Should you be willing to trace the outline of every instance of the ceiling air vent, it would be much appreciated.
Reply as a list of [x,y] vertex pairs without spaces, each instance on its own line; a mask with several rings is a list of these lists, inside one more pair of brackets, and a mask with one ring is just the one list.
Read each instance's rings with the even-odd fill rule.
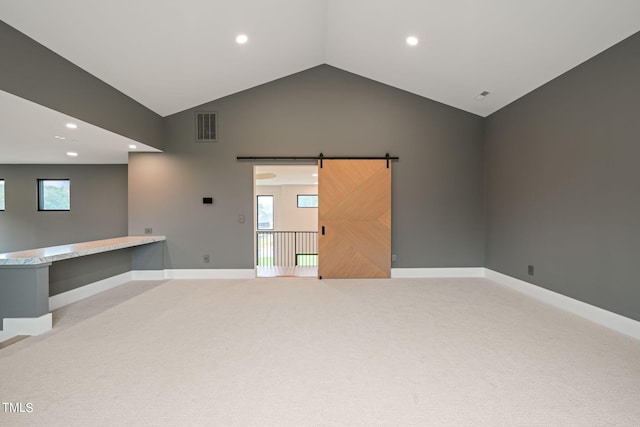
[[213,142],[217,141],[217,114],[214,112],[196,112],[196,142]]
[[485,99],[490,93],[491,92],[484,90],[486,91],[483,91],[474,97],[475,100],[481,101]]

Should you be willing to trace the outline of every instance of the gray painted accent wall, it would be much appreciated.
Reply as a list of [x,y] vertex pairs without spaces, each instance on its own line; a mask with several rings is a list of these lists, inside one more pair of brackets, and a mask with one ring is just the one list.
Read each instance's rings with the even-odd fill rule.
[[[127,165],[0,165],[0,179],[5,179],[6,210],[0,213],[0,252],[10,252],[41,247],[118,237],[127,235],[128,210],[127,201]],[[38,178],[70,179],[71,191],[71,210],[67,212],[38,212],[37,207],[37,182]]]
[[0,89],[39,104],[159,149],[163,148],[163,133],[161,116],[33,40],[0,20],[0,50],[1,54],[0,79]]
[[42,285],[47,283],[49,279],[49,270],[47,265],[36,266],[3,268],[0,271],[0,311],[0,330],[3,330],[3,324],[4,318],[14,318],[31,317],[36,318],[48,313],[49,309],[48,298],[49,296],[47,287]]
[[[637,267],[640,261],[640,142],[640,32],[633,36],[492,115],[487,119],[485,132],[487,191],[487,224],[486,267],[640,321],[640,290]],[[526,273],[530,264],[535,266],[534,277]]]
[[[153,234],[167,235],[166,268],[253,268],[253,162],[236,161],[236,156],[316,156],[322,151],[325,155],[383,156],[387,152],[401,158],[393,166],[393,188],[392,251],[398,259],[392,267],[468,267],[484,265],[483,118],[328,66],[323,65],[165,118],[166,142],[163,154],[131,153],[129,164],[129,234],[141,234],[147,226],[153,228]],[[218,115],[218,143],[195,143],[194,111],[216,111]],[[203,196],[213,196],[214,205],[202,205]],[[212,256],[209,264],[202,263],[204,253]],[[246,216],[245,224],[238,223],[238,214]]]
[[132,259],[133,248],[127,248],[93,255],[53,262],[49,268],[49,295],[52,296],[89,284],[121,274],[126,273],[132,270]]
[[[127,235],[128,210],[127,201],[127,165],[13,165],[0,165],[0,179],[5,179],[6,211],[0,213],[0,253],[117,237]],[[117,251],[55,262],[49,268],[48,275],[49,285],[48,289],[49,295],[54,295],[132,270],[132,250],[126,249]],[[38,178],[70,179],[71,197],[71,210],[67,212],[38,212],[37,207],[37,182]],[[11,302],[12,309],[24,313],[30,301],[20,302],[16,299]]]

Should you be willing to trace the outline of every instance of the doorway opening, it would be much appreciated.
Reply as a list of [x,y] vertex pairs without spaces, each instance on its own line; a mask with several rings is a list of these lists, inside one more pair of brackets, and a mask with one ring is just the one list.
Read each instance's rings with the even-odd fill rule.
[[254,165],[254,193],[255,261],[257,277],[317,277],[318,273],[318,166],[314,165]]

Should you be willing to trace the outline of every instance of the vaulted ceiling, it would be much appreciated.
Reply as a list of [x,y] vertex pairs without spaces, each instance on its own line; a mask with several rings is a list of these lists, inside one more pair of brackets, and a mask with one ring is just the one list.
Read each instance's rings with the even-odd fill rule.
[[[490,114],[640,30],[640,0],[630,0],[343,0],[120,0],[98,1],[76,0],[0,0],[0,19],[159,114],[166,116],[322,64],[327,64],[481,116]],[[249,37],[246,44],[238,44],[235,38],[242,33]],[[418,44],[412,47],[405,42],[410,35],[417,38]],[[487,91],[488,95],[479,99],[478,94]]]
[[[488,115],[625,38],[640,30],[640,1],[636,0],[307,0],[124,0],[92,1],[0,0],[0,19],[156,112],[164,116],[325,63],[482,116]],[[247,34],[248,42],[241,46],[234,41],[238,34]],[[405,41],[408,36],[418,37],[418,46],[408,46]],[[486,90],[490,94],[480,101],[474,97]]]

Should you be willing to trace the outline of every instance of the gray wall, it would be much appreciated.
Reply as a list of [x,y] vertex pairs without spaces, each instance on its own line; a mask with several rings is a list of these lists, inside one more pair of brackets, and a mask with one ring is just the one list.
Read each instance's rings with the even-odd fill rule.
[[[640,289],[637,268],[640,258],[640,142],[640,32],[489,117],[486,124],[487,226],[486,267],[629,317],[640,321]],[[535,276],[526,275],[529,263],[535,266]]]
[[[127,234],[128,209],[127,202],[127,165],[0,165],[0,179],[5,179],[6,210],[0,213],[0,252],[10,252],[27,249],[123,236]],[[71,179],[71,210],[67,212],[38,212],[37,207],[37,182],[38,178]]]
[[162,150],[163,141],[162,117],[85,71],[26,36],[0,20],[0,48],[2,65],[0,67],[0,89],[87,122]]
[[[393,164],[393,217],[392,252],[398,255],[393,267],[467,267],[484,265],[484,228],[482,118],[328,66],[321,66],[165,118],[166,134],[165,152],[161,154],[137,153],[131,155],[129,165],[129,233],[138,235],[151,226],[155,234],[167,235],[166,268],[253,268],[253,198],[252,163],[237,161],[236,156],[293,156],[342,155],[379,156],[388,152],[401,158]],[[218,112],[219,143],[194,143],[194,111],[209,110]],[[215,204],[206,206],[201,203],[202,196],[212,196]],[[211,263],[203,264],[203,254],[211,254]],[[244,215],[248,221],[239,225],[237,215]]]
[[114,276],[131,271],[134,248],[127,248],[93,255],[53,262],[49,268],[49,296],[55,295]]
[[[6,210],[0,213],[0,253],[123,236],[127,235],[128,208],[127,203],[127,165],[0,165],[0,179],[5,179]],[[125,249],[108,253],[56,262],[51,265],[49,273],[49,294],[53,295],[132,270],[132,250]],[[37,178],[71,179],[71,210],[67,212],[38,212],[37,207]]]
[[[322,66],[161,119],[0,21],[0,47],[4,55],[0,75],[2,89],[162,149],[158,141],[166,137],[165,154],[133,153],[127,166],[0,165],[0,178],[6,179],[7,212],[0,212],[0,252],[131,234],[143,234],[146,227],[169,238],[164,253],[166,268],[253,268],[253,200],[252,163],[235,161],[238,155],[290,156],[295,155],[380,155],[388,152],[401,158],[393,166],[393,251],[398,258],[393,267],[461,267],[484,266],[640,321],[640,289],[635,271],[640,252],[640,171],[636,164],[640,154],[640,37],[639,33],[485,119],[327,66]],[[72,178],[72,213],[36,212],[35,179],[43,177]],[[194,112],[208,109],[219,113],[219,143],[194,143]],[[104,270],[129,268],[121,253]],[[134,255],[134,265],[148,265],[148,254]],[[202,196],[214,196],[214,205],[202,205]],[[527,276],[528,264],[535,265],[535,276]],[[211,254],[211,263],[203,264],[202,254]],[[238,214],[247,217],[244,224],[237,223]],[[67,291],[67,282],[55,288]]]

